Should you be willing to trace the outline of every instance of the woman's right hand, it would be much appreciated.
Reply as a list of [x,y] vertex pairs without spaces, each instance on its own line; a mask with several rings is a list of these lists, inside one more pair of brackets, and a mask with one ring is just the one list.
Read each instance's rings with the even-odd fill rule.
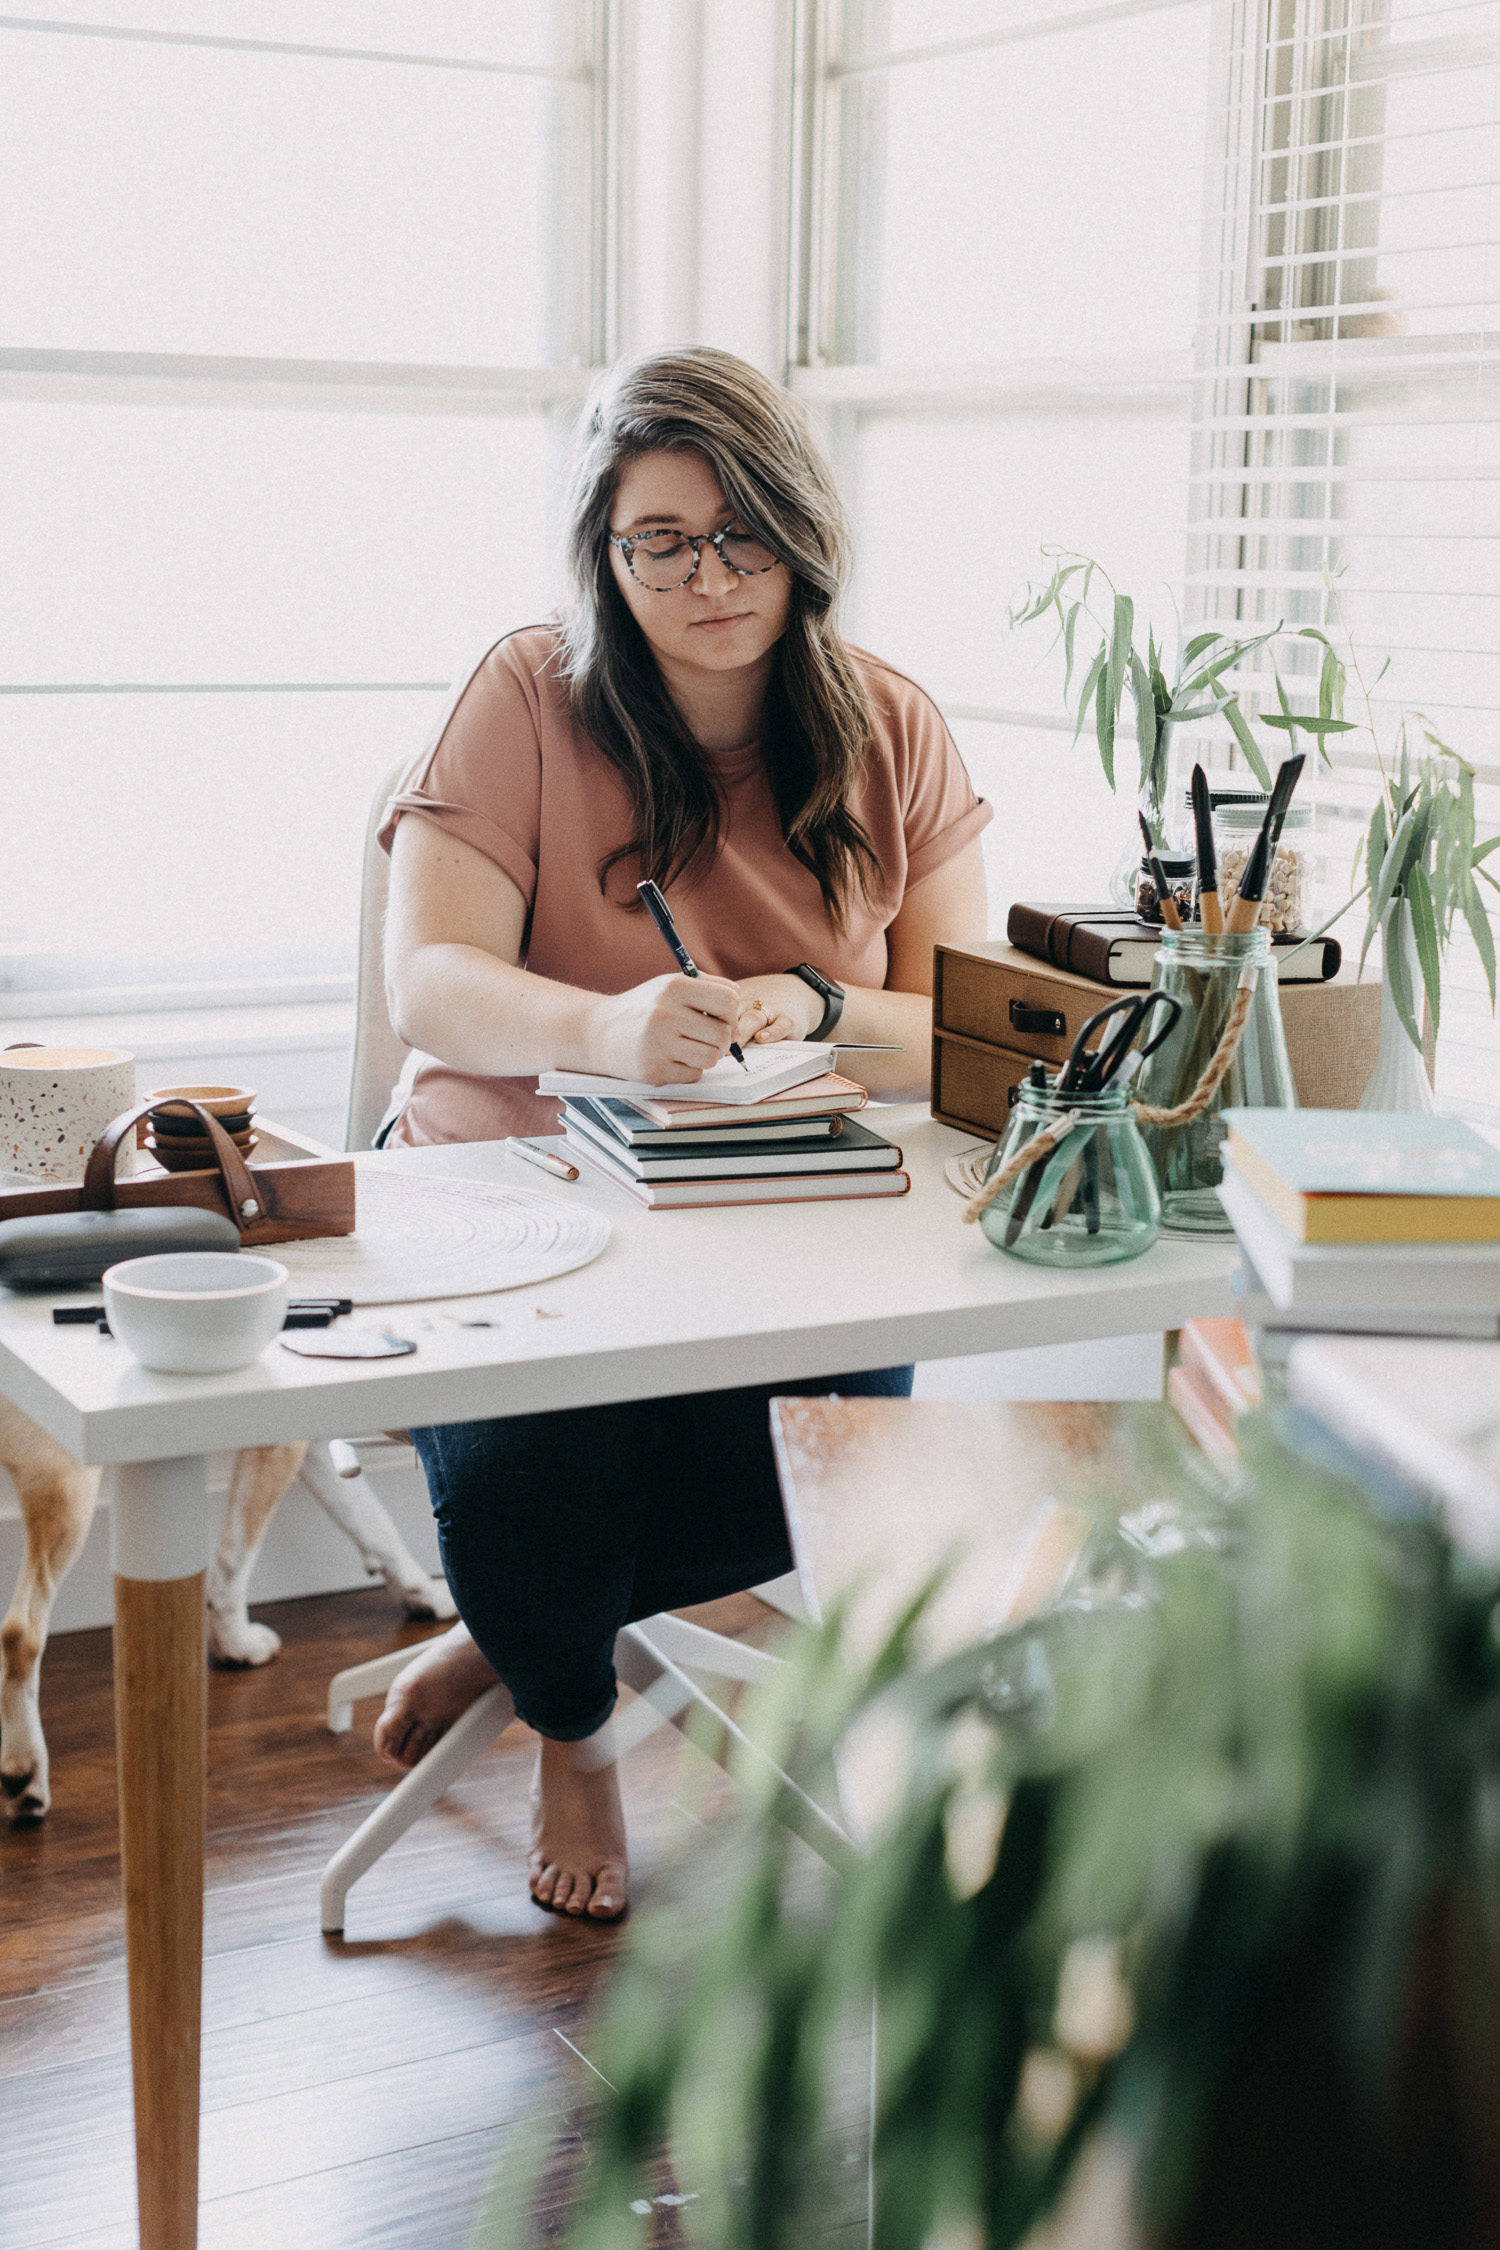
[[737,985],[708,975],[693,979],[669,973],[616,995],[600,996],[592,1026],[590,1068],[611,1076],[658,1085],[693,1082],[727,1053],[739,1020],[741,1003]]

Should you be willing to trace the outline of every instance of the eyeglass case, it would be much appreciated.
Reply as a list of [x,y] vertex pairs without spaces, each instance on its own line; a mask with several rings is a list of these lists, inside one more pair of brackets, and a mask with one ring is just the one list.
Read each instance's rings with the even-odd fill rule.
[[77,1211],[0,1221],[0,1283],[13,1290],[65,1288],[97,1284],[109,1267],[126,1259],[168,1252],[239,1251],[241,1234],[228,1215],[187,1207],[136,1207],[123,1209]]

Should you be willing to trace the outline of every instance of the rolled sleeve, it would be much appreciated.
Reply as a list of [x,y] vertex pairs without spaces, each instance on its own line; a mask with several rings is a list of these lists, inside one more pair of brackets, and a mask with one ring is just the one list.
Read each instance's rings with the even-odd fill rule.
[[906,875],[906,887],[908,891],[960,854],[969,843],[980,835],[993,819],[993,808],[987,800],[975,798],[967,810],[945,828],[909,852]]
[[541,737],[535,683],[505,641],[492,648],[452,698],[428,744],[401,777],[388,802],[377,840],[388,853],[400,818],[413,813],[482,853],[516,885],[530,910],[535,901],[540,843]]

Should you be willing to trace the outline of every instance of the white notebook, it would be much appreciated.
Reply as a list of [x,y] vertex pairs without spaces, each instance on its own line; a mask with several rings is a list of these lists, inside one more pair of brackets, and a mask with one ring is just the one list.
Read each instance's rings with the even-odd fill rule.
[[682,1101],[700,1100],[718,1105],[750,1105],[831,1070],[835,1051],[832,1045],[786,1042],[745,1048],[745,1067],[726,1056],[694,1082],[658,1085],[581,1072],[549,1071],[538,1076],[538,1092],[543,1095],[585,1095]]

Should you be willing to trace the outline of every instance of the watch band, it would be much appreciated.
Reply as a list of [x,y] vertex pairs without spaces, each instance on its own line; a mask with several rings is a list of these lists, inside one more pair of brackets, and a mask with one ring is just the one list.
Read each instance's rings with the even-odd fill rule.
[[808,1042],[815,1044],[825,1042],[836,1027],[842,1015],[846,997],[844,988],[824,976],[810,964],[805,962],[793,966],[785,973],[799,977],[824,1001],[824,1012],[814,1030],[808,1034]]

